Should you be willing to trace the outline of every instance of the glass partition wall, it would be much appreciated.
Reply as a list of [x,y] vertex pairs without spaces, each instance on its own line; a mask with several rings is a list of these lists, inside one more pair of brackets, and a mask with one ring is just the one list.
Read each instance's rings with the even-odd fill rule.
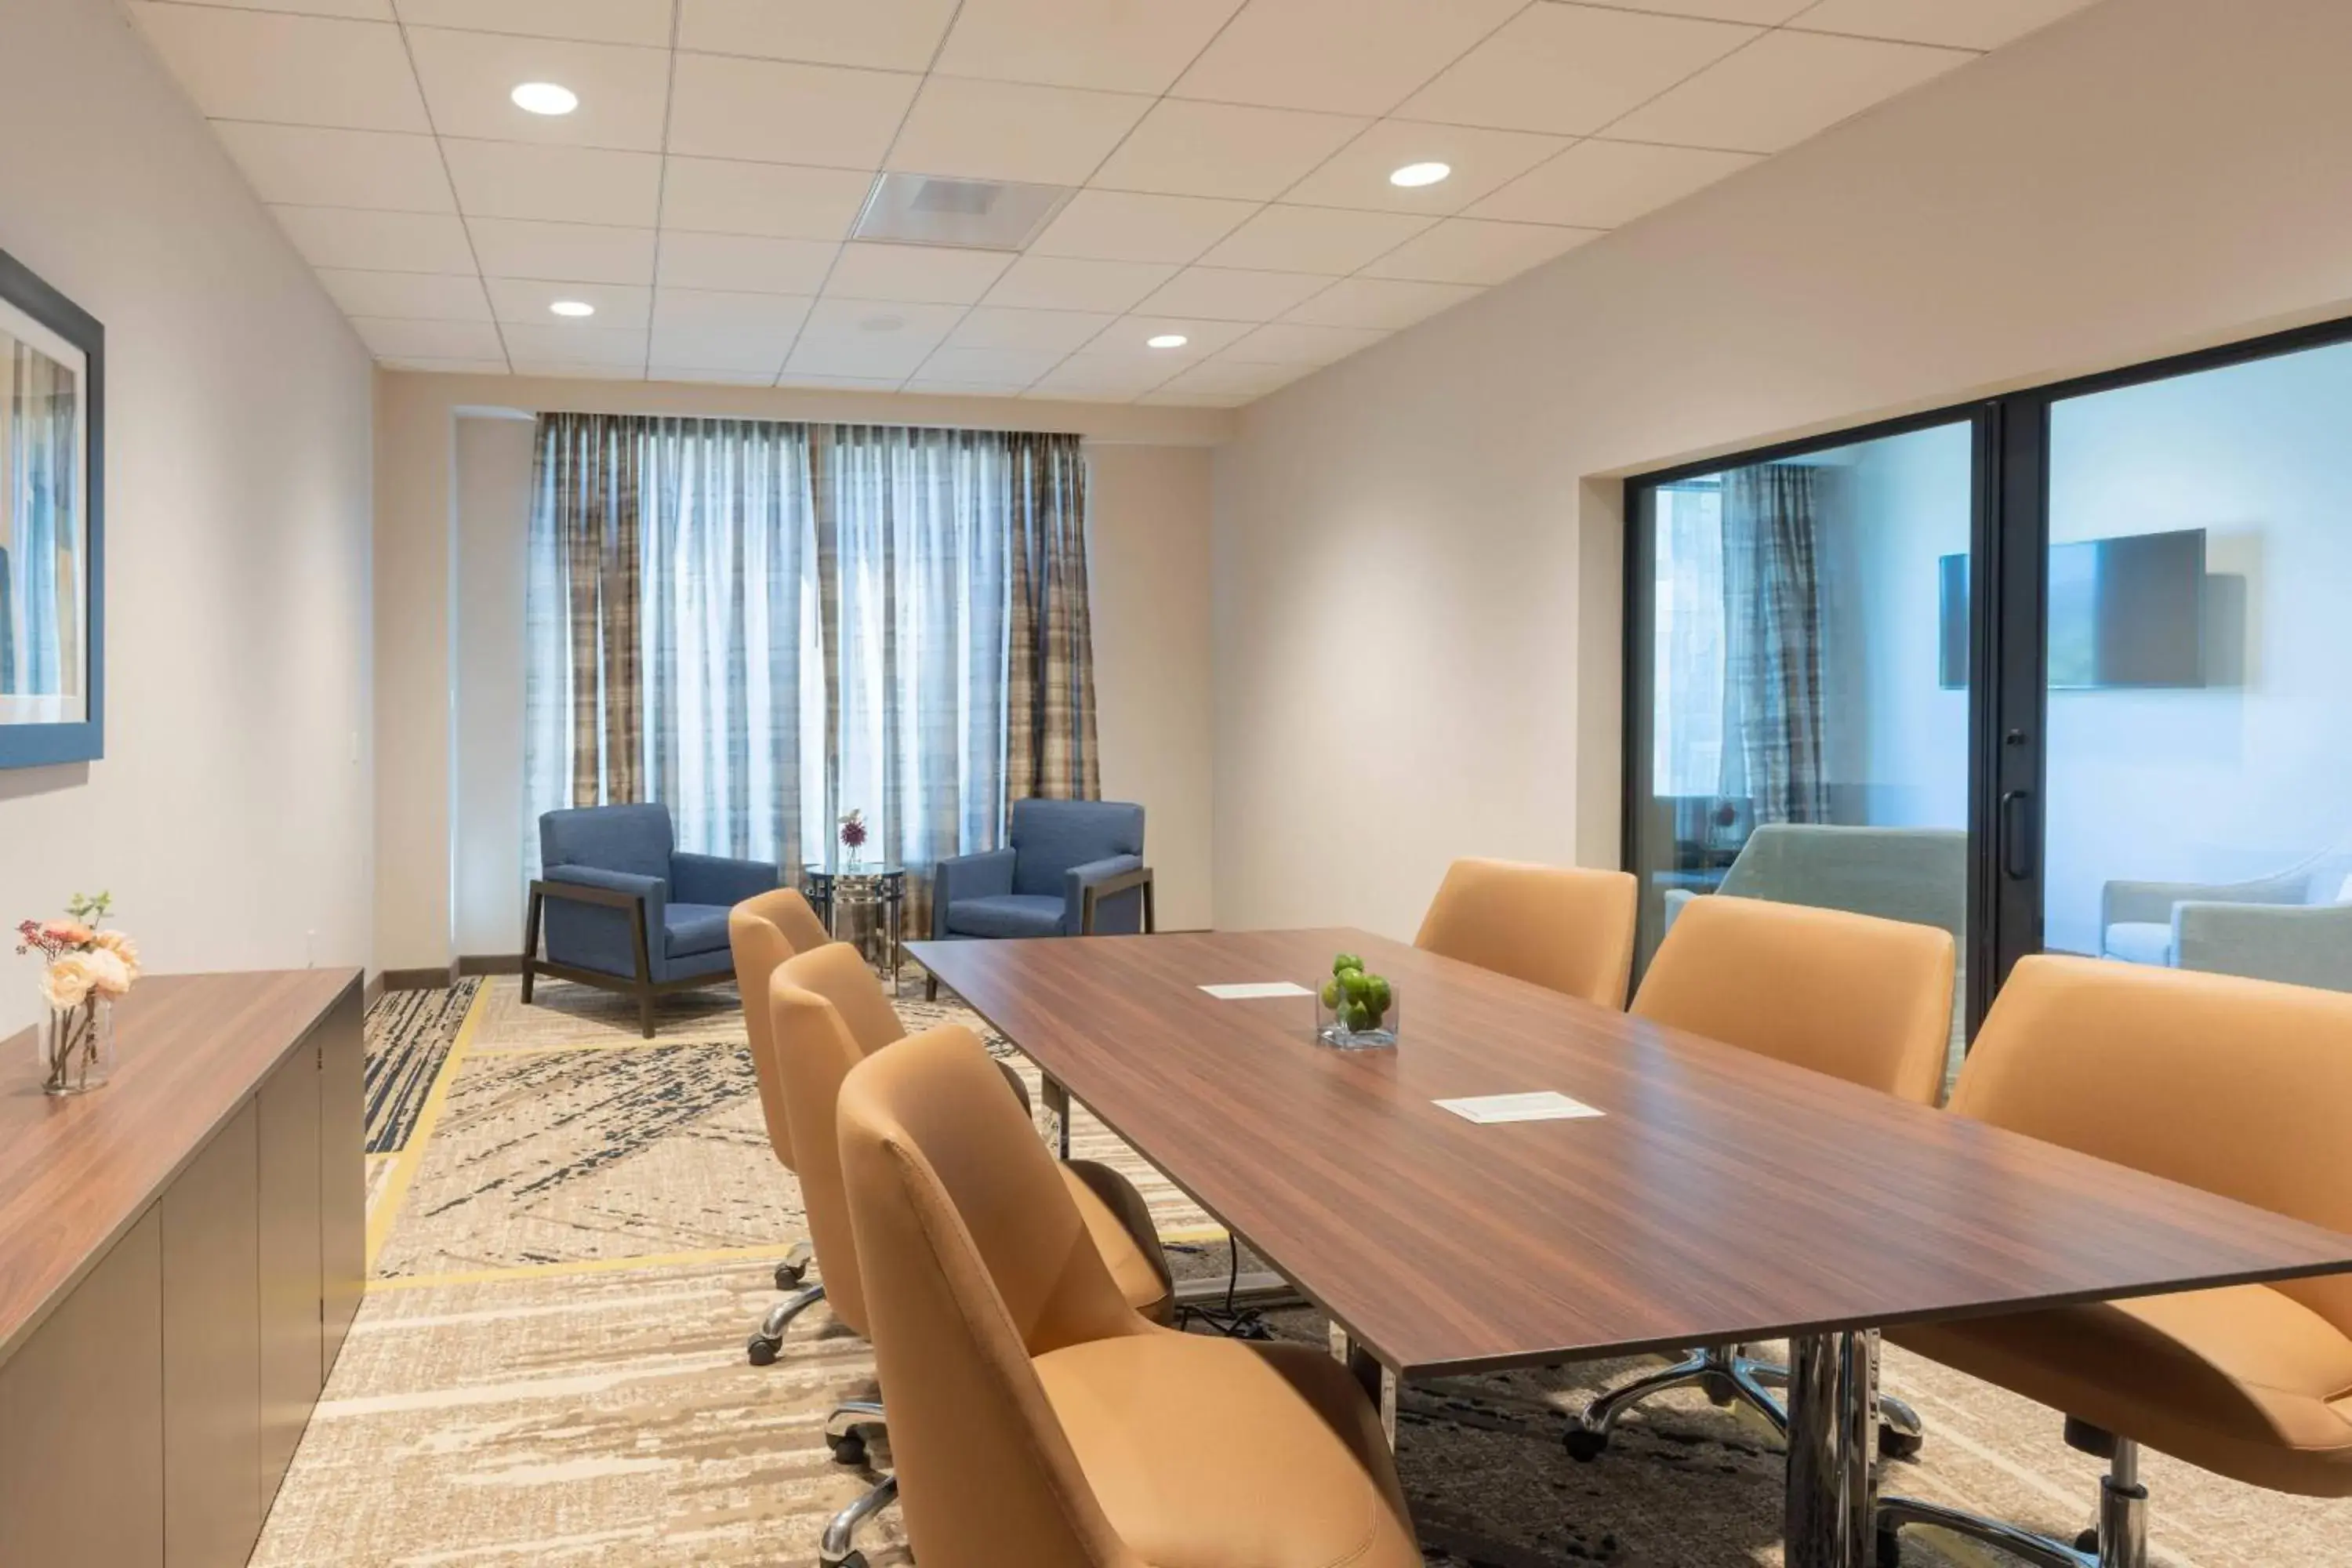
[[1628,493],[1625,863],[1641,879],[1640,966],[1691,897],[1748,895],[1942,925],[1958,941],[1963,976],[1953,1059],[2015,958],[2046,949],[2352,989],[2352,325],[2341,323],[1631,481]]

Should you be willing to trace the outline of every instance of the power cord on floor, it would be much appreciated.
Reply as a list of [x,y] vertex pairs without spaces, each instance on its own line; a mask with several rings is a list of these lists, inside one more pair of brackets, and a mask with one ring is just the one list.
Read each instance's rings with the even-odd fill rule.
[[1188,1331],[1196,1322],[1225,1337],[1255,1341],[1271,1341],[1276,1337],[1258,1309],[1235,1305],[1239,1270],[1237,1238],[1228,1234],[1229,1276],[1222,1307],[1188,1304],[1179,1309],[1176,1327]]

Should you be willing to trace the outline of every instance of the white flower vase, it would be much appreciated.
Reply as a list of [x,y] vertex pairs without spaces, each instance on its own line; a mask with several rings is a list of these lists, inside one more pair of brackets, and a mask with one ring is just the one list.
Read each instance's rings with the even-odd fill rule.
[[116,1058],[112,1000],[94,994],[75,1007],[50,1011],[36,1029],[36,1041],[45,1092],[53,1096],[78,1095],[103,1086],[111,1075]]

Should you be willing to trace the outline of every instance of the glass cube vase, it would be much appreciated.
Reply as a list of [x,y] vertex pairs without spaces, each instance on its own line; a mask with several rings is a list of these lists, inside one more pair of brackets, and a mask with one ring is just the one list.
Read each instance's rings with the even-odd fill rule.
[[1374,1010],[1360,1003],[1352,1004],[1343,995],[1335,1003],[1327,999],[1328,976],[1309,988],[1315,992],[1315,1041],[1335,1049],[1352,1050],[1394,1048],[1398,1043],[1401,1026],[1401,998],[1392,984],[1388,986],[1385,1006]]
[[95,995],[78,1006],[47,1013],[35,1031],[35,1043],[45,1092],[53,1096],[71,1096],[100,1088],[109,1080],[117,1060],[112,1001]]

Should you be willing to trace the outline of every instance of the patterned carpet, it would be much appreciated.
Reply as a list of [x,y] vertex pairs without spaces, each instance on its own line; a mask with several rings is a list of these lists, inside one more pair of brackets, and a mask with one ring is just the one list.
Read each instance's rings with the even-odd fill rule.
[[[550,984],[530,1009],[503,978],[471,994],[395,995],[370,1015],[378,1277],[251,1561],[259,1568],[810,1563],[821,1524],[868,1480],[830,1461],[821,1426],[835,1400],[872,1394],[871,1352],[815,1310],[796,1323],[775,1366],[748,1366],[742,1342],[774,1293],[772,1265],[801,1229],[795,1190],[767,1151],[732,996],[666,998],[653,1042],[637,1037],[633,1006],[604,994]],[[1413,1386],[1400,1400],[1400,1465],[1433,1563],[1540,1568],[1591,1563],[1698,1568],[1779,1563],[1780,1455],[1761,1427],[1685,1394],[1629,1416],[1601,1463],[1574,1466],[1558,1446],[1568,1414],[1595,1389],[1649,1363],[1607,1363]],[[1894,1488],[2071,1532],[2086,1520],[2098,1467],[2063,1447],[2055,1415],[1892,1350],[1885,1381],[1922,1410],[1929,1437],[1920,1459],[1890,1468]],[[2352,1567],[2352,1508],[2271,1498],[2157,1458],[2149,1462],[2156,1561],[2172,1568]],[[1118,1163],[1143,1184],[1183,1276],[1223,1275],[1223,1233],[1080,1109],[1073,1123],[1074,1152]],[[1994,1560],[1920,1538],[1905,1553],[1917,1568]],[[969,1014],[922,1002],[911,981],[898,1005],[910,1026]],[[1302,1310],[1278,1316],[1278,1331],[1319,1342],[1320,1320]],[[866,1540],[876,1568],[892,1559],[893,1520]]]

